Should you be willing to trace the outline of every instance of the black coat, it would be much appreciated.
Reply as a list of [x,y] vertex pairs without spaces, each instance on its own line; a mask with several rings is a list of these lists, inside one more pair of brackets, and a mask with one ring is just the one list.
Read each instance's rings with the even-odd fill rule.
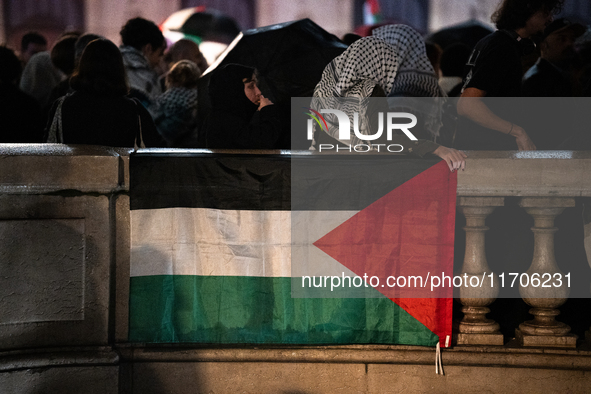
[[547,60],[540,58],[537,63],[528,70],[524,76],[522,87],[522,93],[524,97],[572,97],[573,93],[570,83],[563,73],[549,62]]
[[0,143],[39,143],[43,142],[43,129],[44,121],[40,107],[37,101],[32,97],[18,89],[18,87],[12,84],[5,84],[0,82]]
[[[80,144],[99,145],[115,147],[134,147],[134,142],[139,134],[140,122],[143,139],[146,147],[153,147],[166,146],[157,131],[151,116],[141,103],[125,97],[103,97],[84,92],[77,92],[65,97],[62,107],[62,122],[63,142],[67,144]],[[59,101],[57,99],[50,111],[46,128],[46,137],[51,126]]]
[[203,131],[206,135],[206,147],[210,149],[290,149],[290,112],[289,105],[280,103],[266,106],[259,111],[257,106],[245,96],[243,79],[251,77],[254,71],[252,68],[234,64],[229,64],[213,73],[210,80],[209,91],[212,109],[203,126]]

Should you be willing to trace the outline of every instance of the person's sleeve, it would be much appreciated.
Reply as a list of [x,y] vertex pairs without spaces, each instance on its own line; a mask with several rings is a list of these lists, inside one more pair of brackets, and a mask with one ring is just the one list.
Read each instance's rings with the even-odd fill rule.
[[[397,144],[403,147],[402,153],[423,157],[427,154],[432,152],[440,146],[439,144],[428,140],[420,139],[416,141],[411,140],[405,135],[397,131],[394,132],[390,141],[386,139],[386,133],[384,130],[382,135],[376,142],[376,143],[388,145],[393,144]],[[378,84],[372,95],[372,98],[377,98],[370,101],[368,108],[368,114],[370,121],[370,126],[371,130],[377,130],[378,124],[379,113],[395,112],[389,107],[382,89],[381,89]]]
[[[48,112],[48,115],[46,121],[45,129],[44,129],[42,141],[46,143],[49,135],[49,131],[51,127],[57,108],[59,104],[59,100],[55,100],[52,105]],[[39,109],[40,114],[39,116],[41,119],[42,115],[41,114],[41,110]]]
[[511,74],[512,63],[505,60],[507,56],[507,46],[491,44],[489,48],[482,50],[475,61],[474,66],[470,69],[471,74],[470,79],[463,88],[475,88],[487,92],[493,91],[498,83]]
[[276,105],[269,105],[255,112],[249,124],[240,130],[238,134],[236,143],[241,147],[247,149],[271,149],[275,148],[281,136],[282,130],[282,124],[280,110]]
[[241,132],[245,124],[243,119],[223,110],[212,110],[207,116],[199,132],[203,134],[203,139],[205,147],[209,149],[238,149],[245,148],[237,143]]
[[42,143],[46,141],[44,138],[45,134],[44,126],[46,120],[44,117],[44,115],[39,106],[34,107],[30,106],[31,110],[29,118],[26,122],[27,126],[25,127],[30,127],[30,131],[31,141],[29,142],[36,143]]
[[405,135],[393,134],[392,139],[386,143],[388,145],[393,144],[397,144],[403,147],[403,149],[400,153],[408,154],[421,157],[422,159],[426,154],[431,153],[437,149],[440,145],[432,141],[421,139],[415,141],[411,140]]
[[154,147],[166,147],[167,145],[163,138],[160,135],[157,130],[153,120],[150,114],[146,108],[142,104],[137,104],[138,111],[140,118],[141,124],[142,138],[144,143],[147,148]]
[[420,140],[416,141],[412,141],[407,143],[405,147],[409,154],[413,154],[423,158],[426,154],[431,153],[437,149],[440,145],[434,142],[427,140]]

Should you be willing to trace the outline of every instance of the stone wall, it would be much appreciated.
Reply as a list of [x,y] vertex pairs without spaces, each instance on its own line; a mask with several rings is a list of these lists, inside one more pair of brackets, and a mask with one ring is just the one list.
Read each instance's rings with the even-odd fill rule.
[[0,391],[4,393],[33,392],[78,392],[115,393],[118,389],[118,354],[112,350],[118,306],[115,302],[117,270],[123,268],[129,254],[127,223],[121,223],[116,211],[129,211],[121,163],[123,159],[116,151],[99,148],[37,145],[5,145],[0,148],[0,311],[0,352],[1,356]]
[[[516,340],[500,346],[456,346],[443,352],[444,376],[435,374],[435,352],[431,349],[402,346],[275,347],[253,346],[227,347],[133,344],[127,343],[127,327],[129,271],[129,245],[128,150],[43,144],[39,145],[0,145],[0,393],[192,393],[197,392],[298,393],[451,392],[466,391],[521,392],[586,392],[591,381],[591,347],[581,340],[572,349],[525,347]],[[470,152],[466,171],[458,173],[458,195],[471,198],[504,196],[572,198],[591,195],[591,180],[588,176],[591,154],[583,152]]]

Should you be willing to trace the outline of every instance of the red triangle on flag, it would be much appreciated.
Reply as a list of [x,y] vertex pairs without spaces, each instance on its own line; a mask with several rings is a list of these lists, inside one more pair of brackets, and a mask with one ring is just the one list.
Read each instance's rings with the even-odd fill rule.
[[449,171],[446,163],[442,161],[410,179],[370,205],[315,242],[316,246],[360,277],[365,277],[368,283],[381,293],[395,302],[438,336],[444,347],[446,336],[451,335],[451,288],[434,288],[435,292],[431,292],[432,276],[453,276],[453,254],[457,174]]

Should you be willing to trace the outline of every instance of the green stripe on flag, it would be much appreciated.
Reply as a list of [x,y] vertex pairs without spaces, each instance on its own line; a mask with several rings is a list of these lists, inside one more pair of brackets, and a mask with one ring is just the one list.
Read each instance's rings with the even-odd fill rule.
[[435,346],[439,338],[396,304],[387,298],[291,298],[291,277],[197,276],[183,275],[132,276],[130,294],[130,341],[155,343],[166,342],[185,342],[223,344],[247,343],[252,344],[401,344]]

